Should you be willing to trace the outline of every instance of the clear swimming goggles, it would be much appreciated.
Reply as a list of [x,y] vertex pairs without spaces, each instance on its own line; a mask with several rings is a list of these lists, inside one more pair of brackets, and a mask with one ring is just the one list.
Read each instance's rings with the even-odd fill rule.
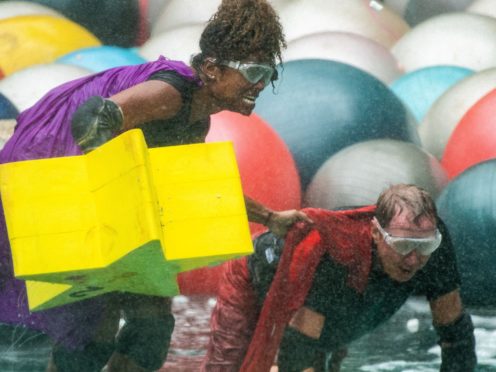
[[424,256],[428,256],[434,252],[440,245],[442,240],[442,235],[437,228],[434,237],[424,238],[419,238],[397,237],[391,235],[383,229],[375,217],[374,219],[377,227],[383,236],[385,241],[388,245],[392,247],[401,255],[406,256],[415,249],[419,254]]
[[268,64],[257,63],[251,62],[229,61],[219,61],[218,64],[226,66],[238,70],[249,83],[255,84],[259,82],[259,81],[263,81],[266,87],[272,81],[277,80],[278,74],[275,68]]

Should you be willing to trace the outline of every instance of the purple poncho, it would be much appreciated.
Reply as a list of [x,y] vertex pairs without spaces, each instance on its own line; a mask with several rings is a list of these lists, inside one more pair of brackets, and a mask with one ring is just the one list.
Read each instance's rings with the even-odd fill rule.
[[[147,80],[152,74],[164,70],[174,70],[191,81],[196,79],[192,70],[183,63],[161,57],[156,61],[133,66],[118,67],[66,83],[51,90],[33,106],[23,112],[18,116],[16,129],[13,135],[0,152],[0,163],[82,154],[72,138],[70,122],[72,115],[79,105],[94,95],[108,97]],[[79,348],[89,341],[98,325],[104,304],[104,298],[95,298],[48,310],[33,313],[29,312],[24,282],[14,279],[10,249],[3,211],[0,204],[0,322],[20,324],[45,332],[55,341],[71,348]]]

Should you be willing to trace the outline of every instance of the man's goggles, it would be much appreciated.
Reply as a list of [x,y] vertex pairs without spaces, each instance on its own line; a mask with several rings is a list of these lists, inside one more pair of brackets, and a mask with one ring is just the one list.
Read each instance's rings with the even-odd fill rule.
[[404,256],[415,250],[421,255],[427,256],[431,254],[440,246],[442,239],[442,235],[437,228],[434,237],[424,238],[419,238],[397,237],[391,235],[382,228],[377,219],[375,219],[376,225],[379,230],[383,236],[386,243],[390,246],[394,248],[399,254]]
[[243,63],[238,61],[220,61],[219,64],[238,70],[249,83],[255,84],[259,82],[259,81],[263,81],[266,87],[271,81],[277,80],[277,70],[268,64],[264,64],[248,62]]

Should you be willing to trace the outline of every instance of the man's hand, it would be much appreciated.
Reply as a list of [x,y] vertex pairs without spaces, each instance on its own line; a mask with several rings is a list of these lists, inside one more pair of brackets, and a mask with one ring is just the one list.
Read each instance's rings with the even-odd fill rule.
[[313,222],[305,213],[297,210],[287,210],[285,211],[274,211],[270,213],[265,224],[270,230],[275,235],[279,237],[285,237],[288,231],[294,223],[301,222],[312,224]]

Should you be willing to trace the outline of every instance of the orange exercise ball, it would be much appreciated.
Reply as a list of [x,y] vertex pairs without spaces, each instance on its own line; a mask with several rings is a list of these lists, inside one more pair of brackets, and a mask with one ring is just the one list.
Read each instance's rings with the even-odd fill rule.
[[455,177],[468,168],[483,161],[496,158],[496,132],[494,129],[496,125],[496,89],[494,89],[478,101],[475,105],[470,108],[458,124],[452,134],[447,144],[442,158],[441,163],[446,170],[450,178]]
[[[232,112],[225,111],[212,116],[210,132],[207,137],[207,142],[232,141],[237,159],[243,190],[245,194],[272,209],[277,210],[296,209],[300,207],[301,199],[300,182],[295,163],[285,143],[268,124],[255,114],[245,116]],[[185,295],[200,294],[216,294],[222,266],[196,269],[192,271],[178,274],[178,282],[181,293]],[[260,224],[250,224],[251,231],[254,235],[266,228]]]

